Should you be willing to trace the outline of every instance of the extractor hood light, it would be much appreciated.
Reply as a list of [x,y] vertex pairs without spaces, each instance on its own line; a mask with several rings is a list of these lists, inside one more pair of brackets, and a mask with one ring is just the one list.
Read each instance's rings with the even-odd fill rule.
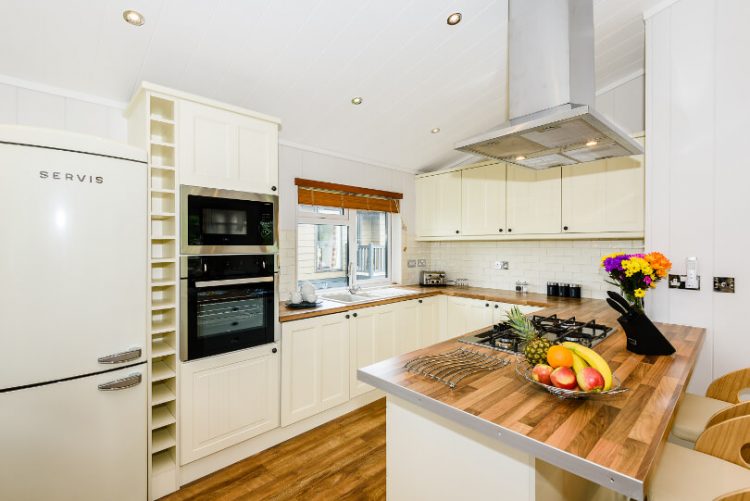
[[584,144],[588,147],[592,147],[597,145],[598,143],[598,141],[596,140],[591,140],[585,143],[587,144]]
[[125,10],[122,15],[124,20],[128,23],[135,26],[142,26],[145,22],[144,16],[140,13],[134,10]]
[[351,103],[355,105],[359,105],[363,103],[363,101],[362,97],[355,97],[351,99]]
[[436,134],[440,132],[440,128],[436,128],[438,127],[431,129],[431,133],[434,134]]
[[526,159],[526,156],[520,155],[515,157],[515,161],[521,161]]
[[447,24],[451,26],[457,25],[461,21],[462,17],[462,13],[457,12],[448,16],[447,20]]

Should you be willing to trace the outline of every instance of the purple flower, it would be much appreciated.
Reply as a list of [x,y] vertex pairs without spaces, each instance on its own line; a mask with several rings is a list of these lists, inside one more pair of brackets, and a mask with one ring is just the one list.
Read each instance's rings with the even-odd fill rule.
[[622,267],[621,262],[630,257],[624,254],[605,259],[604,264],[605,272],[610,273],[615,270],[622,271]]

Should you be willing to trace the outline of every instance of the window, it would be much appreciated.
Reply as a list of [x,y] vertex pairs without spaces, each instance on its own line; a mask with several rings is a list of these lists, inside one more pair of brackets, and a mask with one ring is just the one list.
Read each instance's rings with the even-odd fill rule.
[[318,206],[300,205],[298,209],[297,276],[299,284],[309,281],[318,289],[345,287],[349,284],[350,263],[354,263],[357,286],[373,286],[390,282],[390,214],[386,212],[357,210]]

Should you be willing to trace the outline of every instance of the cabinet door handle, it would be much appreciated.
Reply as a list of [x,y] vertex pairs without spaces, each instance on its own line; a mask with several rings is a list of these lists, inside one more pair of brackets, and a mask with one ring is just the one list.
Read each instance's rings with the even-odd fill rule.
[[499,305],[495,304],[497,305],[494,305],[494,308],[497,309],[499,308]]
[[567,231],[568,230],[568,226],[565,226],[564,225],[563,230]]
[[499,228],[499,232],[502,233],[503,232],[503,228]]
[[274,353],[274,354],[278,352],[278,349],[274,347],[274,348],[271,349],[272,353]]
[[461,232],[458,230],[456,230],[455,233],[458,234]]
[[420,304],[424,302],[422,301],[424,300],[420,299],[418,301]]
[[486,303],[485,306],[488,307],[490,306],[489,303]]
[[277,187],[276,186],[272,186],[271,189],[273,191],[277,191]]
[[134,348],[127,351],[109,355],[98,358],[98,363],[103,364],[116,364],[128,362],[140,358],[142,354],[142,350],[139,348]]
[[353,313],[353,316],[356,317],[359,315],[357,313]]
[[142,379],[142,375],[139,373],[135,373],[123,378],[105,383],[99,384],[98,389],[102,391],[114,391],[127,389],[136,386],[141,383]]
[[350,315],[348,314],[344,317],[347,319],[351,318],[350,317]]
[[510,228],[508,228],[508,232],[512,232],[512,229]]

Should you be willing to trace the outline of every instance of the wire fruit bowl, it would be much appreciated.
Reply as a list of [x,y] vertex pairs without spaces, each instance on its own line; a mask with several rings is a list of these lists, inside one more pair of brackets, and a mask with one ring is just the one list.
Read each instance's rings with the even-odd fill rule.
[[611,376],[613,380],[611,390],[595,392],[597,391],[588,392],[564,389],[542,383],[533,379],[531,375],[534,367],[530,367],[524,358],[517,358],[515,365],[515,370],[518,375],[530,383],[545,390],[561,399],[580,399],[603,400],[614,398],[630,390],[621,386],[621,381],[615,375]]

